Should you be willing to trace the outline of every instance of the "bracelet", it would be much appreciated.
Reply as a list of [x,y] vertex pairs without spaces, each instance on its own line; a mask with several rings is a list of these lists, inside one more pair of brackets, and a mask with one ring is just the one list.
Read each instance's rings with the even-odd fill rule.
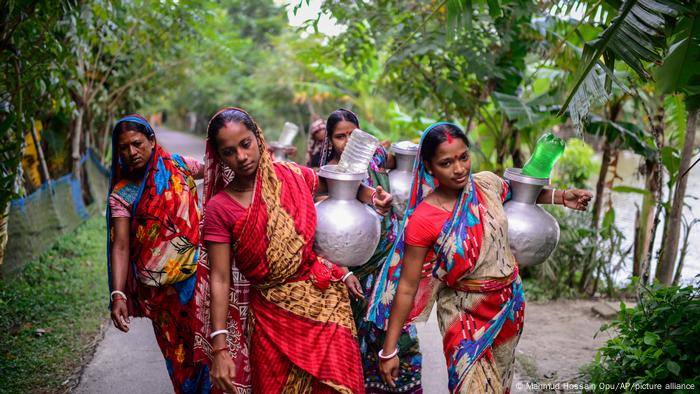
[[226,329],[221,329],[223,330],[218,330],[211,333],[210,335],[210,339],[213,339],[215,336],[223,334],[228,334],[228,330]]
[[224,350],[228,350],[228,346],[226,345],[221,347],[212,349],[211,352],[212,355],[220,351]]
[[555,203],[555,194],[557,189],[556,188],[552,190],[551,206],[552,205],[556,204]]
[[122,301],[126,302],[127,300],[127,299],[119,295],[116,295],[116,297],[112,298],[112,301],[113,303],[117,301]]
[[114,295],[118,295],[122,297],[126,302],[127,298],[126,295],[124,292],[117,290],[115,290],[110,293],[110,300],[113,301],[114,301]]
[[389,360],[393,358],[398,355],[399,350],[399,346],[397,345],[395,350],[390,354],[388,355],[384,355],[383,353],[383,349],[379,349],[381,350],[378,352],[378,358],[381,360],[385,360],[383,361]]
[[341,281],[344,282],[345,282],[345,281],[349,276],[354,275],[352,271],[349,271],[342,277]]

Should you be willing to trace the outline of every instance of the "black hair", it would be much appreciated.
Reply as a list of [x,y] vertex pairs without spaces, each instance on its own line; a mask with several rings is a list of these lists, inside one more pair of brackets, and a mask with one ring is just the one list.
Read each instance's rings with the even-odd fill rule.
[[123,133],[129,131],[138,132],[143,134],[150,140],[154,139],[154,135],[145,125],[132,121],[120,121],[116,126],[114,132],[115,137],[117,137]]
[[338,155],[332,143],[332,135],[337,125],[342,121],[347,121],[353,123],[356,128],[360,128],[359,120],[353,112],[347,109],[339,108],[332,112],[329,116],[326,122],[326,134],[322,148],[322,153],[320,165],[325,165],[329,160]]
[[329,116],[326,122],[326,127],[327,133],[331,134],[334,132],[336,125],[342,121],[347,121],[352,123],[357,127],[355,128],[360,128],[359,121],[356,115],[351,111],[341,108],[332,112]]
[[225,127],[226,124],[233,122],[241,123],[257,137],[259,136],[260,131],[258,125],[248,113],[240,109],[234,108],[229,108],[219,112],[210,120],[207,131],[207,138],[213,143],[215,148],[217,148],[217,143],[216,138],[218,135],[220,130]]
[[446,123],[437,126],[429,130],[427,135],[424,137],[421,148],[421,159],[429,163],[436,154],[437,148],[440,144],[453,138],[460,138],[470,149],[470,143],[466,135],[457,125]]

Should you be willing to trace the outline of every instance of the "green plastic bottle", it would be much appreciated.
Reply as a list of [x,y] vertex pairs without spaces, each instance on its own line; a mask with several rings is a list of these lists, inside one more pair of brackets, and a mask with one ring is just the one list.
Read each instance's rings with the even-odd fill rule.
[[550,177],[550,174],[555,164],[565,150],[565,143],[562,139],[555,136],[551,132],[547,132],[538,139],[534,153],[524,166],[521,174],[532,177],[546,179]]

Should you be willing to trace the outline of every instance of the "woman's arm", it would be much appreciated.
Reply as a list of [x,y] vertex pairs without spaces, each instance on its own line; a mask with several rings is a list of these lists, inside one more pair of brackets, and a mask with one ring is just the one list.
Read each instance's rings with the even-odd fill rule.
[[[210,278],[211,300],[211,312],[212,332],[226,329],[226,323],[228,312],[231,271],[230,260],[231,246],[226,243],[207,242],[207,251],[211,269]],[[230,392],[236,391],[231,382],[236,375],[235,366],[229,355],[226,340],[226,334],[216,336],[211,340],[213,365],[211,375],[213,383],[217,388]]]
[[[114,240],[111,245],[111,270],[112,290],[115,291],[125,292],[128,271],[129,257],[130,218],[126,217],[116,217],[112,219],[114,234]],[[128,332],[130,323],[128,315],[128,310],[125,299],[119,297],[113,300],[112,305],[111,317],[116,328],[124,332]]]
[[[382,353],[386,355],[392,354],[397,347],[399,336],[409,314],[413,306],[415,296],[418,289],[422,267],[426,256],[428,252],[428,248],[417,247],[406,245],[401,273],[397,290],[393,300],[387,331],[384,342]],[[395,387],[394,381],[398,376],[399,362],[398,357],[393,357],[392,359],[384,361],[380,361],[380,372],[383,379],[390,387]]]
[[390,170],[391,170],[396,168],[396,163],[395,156],[393,153],[389,152],[388,151],[385,165],[385,169]]
[[357,194],[357,199],[362,202],[369,205],[374,205],[376,211],[381,215],[386,215],[390,210],[393,199],[392,195],[386,192],[381,186],[377,186],[377,189],[361,184]]
[[543,188],[540,193],[537,200],[537,204],[555,204],[562,205],[568,208],[578,210],[587,210],[588,202],[592,199],[593,195],[590,191],[579,189],[555,189]]

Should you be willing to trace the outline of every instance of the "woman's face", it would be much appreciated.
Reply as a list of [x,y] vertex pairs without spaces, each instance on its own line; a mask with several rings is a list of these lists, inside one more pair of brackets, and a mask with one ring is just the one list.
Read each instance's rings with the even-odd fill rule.
[[343,152],[346,145],[349,137],[354,129],[358,128],[354,123],[347,121],[343,120],[336,124],[335,128],[332,133],[331,137],[331,141],[333,145],[335,151],[339,157]]
[[234,122],[230,122],[220,129],[216,138],[217,146],[217,151],[221,159],[228,167],[232,169],[237,176],[251,176],[255,174],[258,167],[260,156],[259,146],[256,138],[253,132],[247,128],[242,123]]
[[155,141],[150,139],[143,133],[136,131],[125,131],[120,134],[119,135],[117,144],[119,156],[122,160],[128,166],[131,171],[136,171],[144,169],[151,155],[153,149],[155,145]]
[[430,174],[434,176],[438,181],[440,186],[442,186],[457,190],[464,188],[468,182],[471,164],[471,161],[469,149],[463,140],[459,138],[452,138],[440,144],[437,148],[436,153],[429,163],[426,163]]

